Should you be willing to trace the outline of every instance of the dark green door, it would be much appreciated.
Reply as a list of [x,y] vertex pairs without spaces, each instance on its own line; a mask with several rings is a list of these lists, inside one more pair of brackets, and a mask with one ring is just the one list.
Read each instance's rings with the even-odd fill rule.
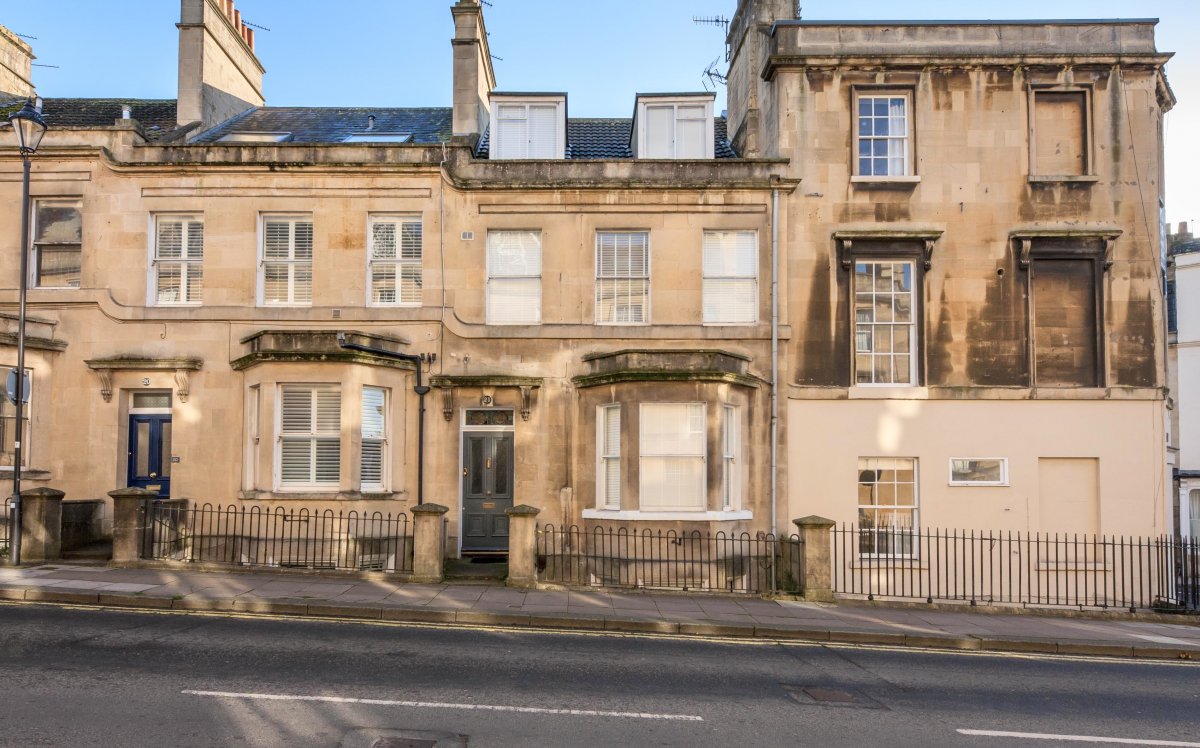
[[513,506],[513,435],[509,433],[468,433],[463,433],[463,517],[462,548],[463,552],[494,551],[508,551],[508,517],[505,511]]

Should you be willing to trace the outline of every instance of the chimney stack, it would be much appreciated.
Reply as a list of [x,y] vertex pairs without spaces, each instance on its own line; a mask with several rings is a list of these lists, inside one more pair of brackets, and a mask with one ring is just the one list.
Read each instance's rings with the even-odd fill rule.
[[793,20],[797,15],[794,0],[739,0],[735,14],[730,23],[727,41],[732,54],[728,74],[727,98],[728,110],[727,125],[729,138],[738,154],[745,157],[772,155],[763,152],[762,113],[764,102],[760,100],[769,93],[760,74],[770,50],[770,28],[778,20]]
[[179,24],[179,72],[177,122],[181,125],[199,121],[202,129],[207,129],[251,108],[263,106],[262,82],[265,71],[254,52],[254,32],[241,19],[241,12],[236,9],[234,0],[181,0],[181,20]]
[[452,40],[453,58],[453,134],[457,136],[477,136],[484,132],[490,119],[490,102],[489,95],[495,88],[496,82],[492,65],[482,7],[479,0],[459,0],[451,7],[455,28],[455,34]]
[[26,98],[33,96],[35,90],[31,80],[31,72],[32,60],[36,59],[29,44],[5,27],[0,26],[0,93],[8,94],[15,98],[19,97]]

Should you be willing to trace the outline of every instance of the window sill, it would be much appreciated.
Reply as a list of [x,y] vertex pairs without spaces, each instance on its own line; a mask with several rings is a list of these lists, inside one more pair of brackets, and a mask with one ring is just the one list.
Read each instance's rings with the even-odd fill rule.
[[730,521],[749,520],[753,519],[753,512],[746,510],[720,511],[699,511],[695,512],[681,511],[653,511],[597,509],[591,508],[582,510],[582,519],[623,520],[648,521]]
[[987,488],[1010,487],[1010,483],[1006,482],[1002,483],[992,482],[956,482],[952,481],[947,484],[950,487],[983,487]]
[[914,187],[921,182],[921,177],[914,175],[899,175],[895,176],[851,176],[851,184],[864,188],[885,188],[908,189]]
[[848,400],[865,399],[924,400],[929,399],[929,391],[927,387],[915,386],[866,385],[860,384],[848,388]]
[[1096,175],[1030,175],[1027,180],[1031,183],[1083,183],[1087,184],[1100,182],[1100,178]]

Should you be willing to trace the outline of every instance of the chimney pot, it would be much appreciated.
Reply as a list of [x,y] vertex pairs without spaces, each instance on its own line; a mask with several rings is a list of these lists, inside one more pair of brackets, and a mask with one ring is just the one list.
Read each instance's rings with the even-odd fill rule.
[[368,115],[367,120],[368,120],[367,129],[369,131],[374,129],[375,125],[376,119],[375,115]]
[[248,26],[244,26],[246,42],[249,47],[253,52],[254,46],[254,39],[255,33],[253,29]]
[[233,21],[235,28],[242,28],[241,15],[240,10],[233,10]]
[[131,119],[131,106],[127,104],[121,106],[121,118],[125,120]]
[[35,99],[34,108],[41,114],[43,106],[43,101],[42,97],[38,96]]

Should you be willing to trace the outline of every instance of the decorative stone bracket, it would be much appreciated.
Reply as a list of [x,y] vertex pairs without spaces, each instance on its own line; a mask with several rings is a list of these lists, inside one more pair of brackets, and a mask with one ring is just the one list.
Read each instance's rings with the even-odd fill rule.
[[[1015,231],[1010,234],[1011,239],[1015,242],[1018,255],[1018,264],[1021,270],[1028,270],[1034,257],[1074,257],[1082,259],[1101,257],[1103,270],[1108,271],[1112,266],[1116,241],[1122,233],[1120,229],[1065,229],[1061,230],[1045,229],[1043,230]],[[1034,248],[1035,240],[1052,240],[1055,246],[1043,250]],[[1102,247],[1097,246],[1097,242],[1104,242]]]
[[173,371],[176,388],[176,396],[180,402],[187,402],[190,392],[190,372],[202,369],[203,360],[198,358],[167,358],[161,359],[122,357],[85,360],[86,365],[97,374],[100,380],[100,393],[105,402],[111,401],[113,391],[112,380],[114,371]]
[[509,387],[518,389],[520,396],[520,404],[519,408],[522,420],[527,421],[531,419],[533,390],[538,389],[542,386],[543,378],[499,375],[456,376],[446,375],[437,375],[430,378],[430,385],[441,390],[443,419],[451,422],[454,414],[454,390],[461,388],[472,388],[489,389]]
[[[842,269],[848,271],[854,263],[856,241],[868,246],[867,250],[860,250],[861,254],[870,254],[893,255],[910,257],[918,255],[924,269],[929,270],[932,265],[932,257],[937,240],[941,237],[943,232],[939,230],[875,230],[855,231],[850,230],[834,232],[833,237],[838,243],[838,258]],[[905,245],[911,246],[912,250],[905,250]]]

